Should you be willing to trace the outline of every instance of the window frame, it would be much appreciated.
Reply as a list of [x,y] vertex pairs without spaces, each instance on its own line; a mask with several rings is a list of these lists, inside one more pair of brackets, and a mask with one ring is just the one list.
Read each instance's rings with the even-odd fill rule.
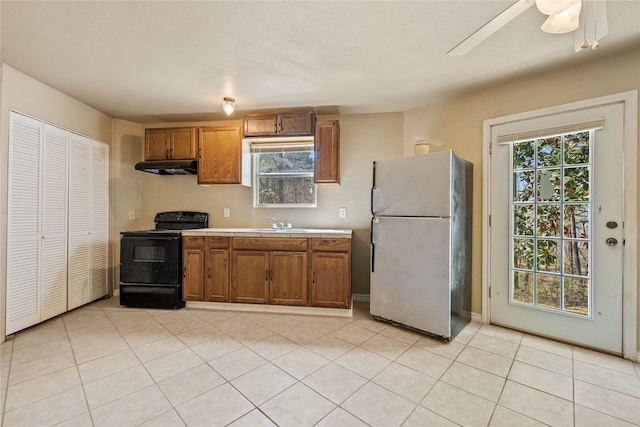
[[[317,208],[318,185],[313,181],[313,202],[296,204],[288,203],[276,204],[278,203],[259,203],[260,184],[258,180],[262,177],[286,177],[309,178],[314,179],[315,166],[315,158],[314,143],[313,139],[299,139],[283,141],[283,140],[275,137],[273,141],[257,140],[251,142],[252,180],[252,195],[254,208]],[[305,172],[289,172],[267,173],[259,173],[258,168],[260,154],[273,154],[279,147],[284,152],[310,152],[311,154],[313,167],[311,171]],[[305,149],[296,150],[299,147]]]

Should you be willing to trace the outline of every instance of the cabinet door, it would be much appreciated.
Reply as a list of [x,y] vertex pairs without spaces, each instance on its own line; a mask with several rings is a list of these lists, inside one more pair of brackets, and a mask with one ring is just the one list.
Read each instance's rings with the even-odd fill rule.
[[297,305],[306,305],[307,301],[307,252],[270,252],[270,304]]
[[274,114],[272,115],[250,115],[244,117],[244,136],[250,137],[263,136],[276,136],[278,129],[278,116]]
[[170,147],[169,156],[171,159],[182,160],[191,160],[196,158],[196,141],[197,135],[195,126],[190,128],[178,128],[170,129]]
[[232,273],[230,302],[249,303],[259,303],[263,304],[267,302],[268,298],[269,253],[262,251],[233,251],[232,260]]
[[283,136],[309,136],[314,134],[315,118],[315,114],[311,112],[305,112],[301,113],[290,113],[278,115],[278,135]]
[[200,249],[188,248],[183,250],[183,299],[189,301],[204,301],[204,277],[205,255],[205,249]]
[[314,252],[312,255],[312,261],[311,305],[319,307],[344,308],[350,308],[351,283],[350,276],[350,258],[348,253],[332,253]]
[[340,141],[339,137],[340,131],[338,121],[328,121],[324,122],[319,122],[316,127],[315,140],[314,144],[315,150],[315,160],[314,181],[317,183],[339,183],[340,161],[339,163],[340,156],[339,149]]
[[170,133],[169,129],[147,129],[145,132],[145,160],[164,160],[169,158]]
[[236,126],[230,126],[226,127],[199,128],[199,149],[198,184],[237,184],[241,183],[241,179],[242,143],[240,133],[240,128]]
[[228,264],[229,250],[209,249],[207,261],[207,272],[205,296],[205,301],[222,302],[228,302],[229,280],[229,271]]

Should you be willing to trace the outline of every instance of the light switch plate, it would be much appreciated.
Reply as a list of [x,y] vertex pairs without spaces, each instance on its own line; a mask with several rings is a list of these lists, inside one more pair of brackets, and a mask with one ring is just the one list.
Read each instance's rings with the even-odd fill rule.
[[343,207],[339,208],[339,217],[342,218],[346,218],[347,214],[347,209],[346,207]]
[[223,212],[223,216],[226,217],[230,217],[230,209],[228,208],[224,208]]
[[134,210],[130,210],[129,212],[128,210],[128,219],[131,220],[135,220],[136,217],[135,212]]

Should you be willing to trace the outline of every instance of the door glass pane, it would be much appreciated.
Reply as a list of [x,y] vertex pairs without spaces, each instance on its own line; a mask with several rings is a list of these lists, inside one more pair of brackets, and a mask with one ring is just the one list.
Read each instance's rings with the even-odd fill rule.
[[536,295],[537,305],[555,309],[561,309],[561,276],[542,274],[537,274],[537,278]]
[[534,300],[533,296],[534,284],[534,276],[533,272],[514,271],[513,280],[513,300],[524,303],[533,304]]
[[529,201],[533,201],[534,197],[534,183],[535,171],[515,171],[514,174],[514,201],[524,202]]
[[537,218],[537,232],[538,236],[560,237],[561,211],[559,204],[553,204],[549,205],[538,205],[537,210],[538,215]]
[[520,239],[516,238],[514,241],[514,267],[520,269],[524,269],[533,270],[534,250],[534,239]]
[[561,273],[560,267],[561,255],[559,249],[558,241],[554,240],[547,240],[537,239],[537,271],[547,271],[557,273]]
[[583,315],[588,315],[589,309],[589,282],[587,279],[565,278],[564,283],[564,304],[565,310],[571,312]]
[[589,247],[587,241],[570,240],[564,242],[564,252],[563,256],[564,260],[564,273],[570,275],[589,277]]
[[590,206],[586,204],[564,204],[564,237],[573,238],[590,239],[590,228],[589,230],[590,220],[589,216],[590,210]]
[[521,205],[514,205],[514,217],[513,221],[514,225],[514,234],[522,236],[534,236],[535,214],[534,205],[530,204],[523,204]]
[[561,142],[562,138],[558,136],[537,140],[537,166],[542,167],[557,166],[561,164]]
[[512,207],[513,211],[511,229],[512,236],[511,277],[511,302],[575,315],[590,316],[591,299],[591,193],[591,167],[590,144],[592,133],[587,131],[514,143],[512,147]]

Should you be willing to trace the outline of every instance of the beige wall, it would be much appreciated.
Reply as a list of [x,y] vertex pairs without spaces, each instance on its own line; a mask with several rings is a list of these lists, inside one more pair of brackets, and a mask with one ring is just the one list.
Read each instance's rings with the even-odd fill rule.
[[[142,177],[142,195],[141,226],[145,228],[153,227],[153,217],[158,211],[180,210],[196,210],[210,213],[210,227],[268,227],[267,217],[273,216],[296,227],[332,228],[353,229],[352,256],[353,293],[360,294],[369,294],[369,243],[371,169],[373,161],[402,156],[402,113],[346,115],[338,117],[323,117],[319,119],[339,119],[341,131],[341,185],[318,186],[318,208],[277,209],[253,208],[251,188],[236,186],[198,186],[196,176],[160,176],[138,172]],[[185,123],[189,125],[208,125],[241,124],[240,120],[201,123]],[[339,207],[347,207],[347,218],[338,218]],[[226,207],[230,208],[230,218],[224,218],[222,210]],[[147,127],[164,127],[168,124],[154,124]],[[141,150],[140,159],[144,156]]]
[[112,139],[112,118],[105,114],[12,68],[3,63],[2,68],[2,82],[0,118],[0,271],[0,297],[2,301],[0,308],[0,341],[4,339],[5,323],[5,310],[4,297],[6,293],[6,255],[7,185],[9,118],[9,111],[14,110],[99,140],[110,143]]
[[444,144],[433,151],[450,149],[474,163],[473,252],[472,312],[481,313],[482,299],[481,291],[482,233],[482,198],[483,120],[591,98],[633,90],[640,90],[640,49],[629,53],[603,59],[586,64],[562,69],[515,81],[444,102],[405,112],[404,117],[404,151],[406,155],[411,154],[414,135],[428,136]]
[[[110,215],[112,226],[112,253],[114,254],[113,273],[115,287],[118,287],[119,279],[119,263],[120,257],[119,232],[124,231],[138,230],[142,229],[141,223],[142,215],[142,174],[133,168],[139,160],[144,147],[144,131],[141,124],[114,118],[113,125],[113,141],[110,154],[111,158],[110,183],[111,196]],[[133,219],[129,218],[129,212],[133,212]]]

